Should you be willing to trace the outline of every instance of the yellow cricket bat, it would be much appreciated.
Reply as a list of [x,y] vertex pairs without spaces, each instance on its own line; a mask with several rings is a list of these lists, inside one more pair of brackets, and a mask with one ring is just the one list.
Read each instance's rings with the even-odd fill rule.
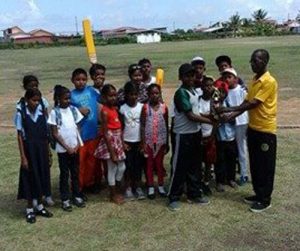
[[92,64],[97,63],[96,49],[95,48],[92,31],[91,29],[91,25],[90,20],[86,19],[84,19],[82,23],[83,23],[83,29],[84,35],[87,51],[88,57],[90,61]]
[[164,82],[164,70],[160,68],[158,68],[156,72],[156,83],[162,87],[162,86]]

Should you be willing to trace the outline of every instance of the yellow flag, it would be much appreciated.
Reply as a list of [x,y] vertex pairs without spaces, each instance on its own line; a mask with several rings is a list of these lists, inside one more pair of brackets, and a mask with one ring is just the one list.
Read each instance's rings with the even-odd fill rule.
[[160,68],[158,68],[156,72],[156,83],[162,87],[162,86],[164,82],[164,70]]
[[92,64],[97,63],[96,49],[95,48],[92,31],[91,28],[90,20],[86,19],[84,19],[82,23],[83,23],[83,29],[84,35],[87,51],[88,56],[89,60]]

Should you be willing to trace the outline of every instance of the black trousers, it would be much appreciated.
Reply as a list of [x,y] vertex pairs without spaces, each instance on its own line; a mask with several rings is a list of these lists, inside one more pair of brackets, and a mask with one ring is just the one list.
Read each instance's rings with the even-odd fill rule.
[[235,140],[231,141],[217,141],[216,143],[217,159],[215,166],[216,183],[219,183],[224,184],[227,182],[231,181],[235,181],[236,168],[237,148]]
[[268,205],[271,201],[271,195],[273,190],[274,180],[276,161],[277,139],[275,134],[261,132],[248,128],[248,145],[249,153],[250,169],[252,180],[253,189],[257,197],[257,200]]
[[73,154],[71,155],[67,153],[58,153],[58,159],[60,171],[60,187],[59,187],[61,199],[63,201],[70,199],[69,178],[69,174],[71,174],[71,178],[72,192],[73,197],[80,197],[79,186],[79,155],[77,154]]
[[185,183],[187,190],[187,197],[191,199],[201,196],[201,163],[202,165],[201,156],[201,131],[197,133],[187,134],[175,134],[175,147],[174,151],[172,167],[172,173],[168,196],[170,201],[178,201],[183,193]]
[[126,142],[127,146],[128,144],[130,148],[131,149],[125,152],[126,156],[125,163],[126,167],[125,174],[125,179],[126,183],[134,189],[138,186],[140,186],[141,181],[142,177],[142,173],[145,166],[145,160],[140,151],[140,142],[133,142],[135,143],[130,142]]

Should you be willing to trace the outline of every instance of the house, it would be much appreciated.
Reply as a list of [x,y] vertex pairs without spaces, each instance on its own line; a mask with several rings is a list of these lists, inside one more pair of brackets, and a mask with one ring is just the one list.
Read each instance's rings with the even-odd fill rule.
[[14,43],[22,44],[25,43],[37,43],[35,42],[42,43],[53,43],[55,36],[54,34],[45,30],[41,29],[36,29],[29,32],[26,32],[17,26],[14,26],[3,31],[4,39],[6,41],[11,41]]
[[139,28],[131,27],[122,27],[118,28],[109,30],[101,30],[95,34],[101,35],[100,36],[105,39],[112,38],[117,38],[129,36],[135,36],[137,40],[137,43],[147,43],[160,42],[161,40],[161,34],[166,33],[167,33],[167,28],[165,27],[161,27],[150,29]]

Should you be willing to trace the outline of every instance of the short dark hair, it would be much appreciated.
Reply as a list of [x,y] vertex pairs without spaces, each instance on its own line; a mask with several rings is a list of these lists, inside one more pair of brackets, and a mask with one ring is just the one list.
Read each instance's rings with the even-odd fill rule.
[[214,83],[214,79],[213,78],[208,76],[204,76],[202,82],[204,84],[210,81]]
[[27,86],[30,82],[37,81],[35,82],[39,83],[38,78],[36,76],[32,75],[25,75],[23,78],[23,87],[25,90]]
[[54,106],[57,106],[58,104],[59,99],[65,94],[68,93],[70,93],[70,90],[68,88],[61,85],[55,85],[54,90],[53,101],[54,99]]
[[76,68],[72,73],[72,79],[73,79],[78,75],[82,74],[86,76],[87,78],[87,72],[82,68]]
[[152,65],[150,60],[148,58],[144,58],[140,60],[139,59],[138,65],[142,66],[143,64],[147,63],[151,65]]
[[102,95],[105,96],[108,94],[111,89],[116,90],[116,89],[113,85],[109,84],[105,84],[102,89],[101,92]]
[[124,86],[124,94],[127,95],[130,93],[138,93],[138,86],[135,84],[131,82],[133,81],[128,81]]
[[158,89],[161,94],[161,86],[155,83],[151,84],[147,87],[148,96],[149,94],[150,93],[152,89],[157,88],[158,88]]
[[218,66],[223,62],[225,62],[229,64],[231,67],[232,63],[231,58],[229,56],[225,55],[220,55],[222,56],[218,56],[215,60],[215,64]]
[[186,74],[191,72],[195,73],[195,70],[193,66],[189,63],[185,63],[181,65],[178,70],[179,77],[181,78],[186,75]]
[[251,54],[253,55],[259,53],[261,54],[262,58],[263,58],[265,63],[268,64],[270,57],[269,52],[267,50],[263,49],[257,49]]
[[41,92],[37,89],[28,89],[27,91],[26,89],[25,96],[24,94],[25,99],[30,99],[35,96],[37,96],[42,97],[42,96]]
[[96,63],[97,64],[92,64],[92,65],[89,70],[89,72],[90,76],[94,76],[95,75],[97,70],[104,70],[102,71],[106,72],[106,67],[104,65]]

